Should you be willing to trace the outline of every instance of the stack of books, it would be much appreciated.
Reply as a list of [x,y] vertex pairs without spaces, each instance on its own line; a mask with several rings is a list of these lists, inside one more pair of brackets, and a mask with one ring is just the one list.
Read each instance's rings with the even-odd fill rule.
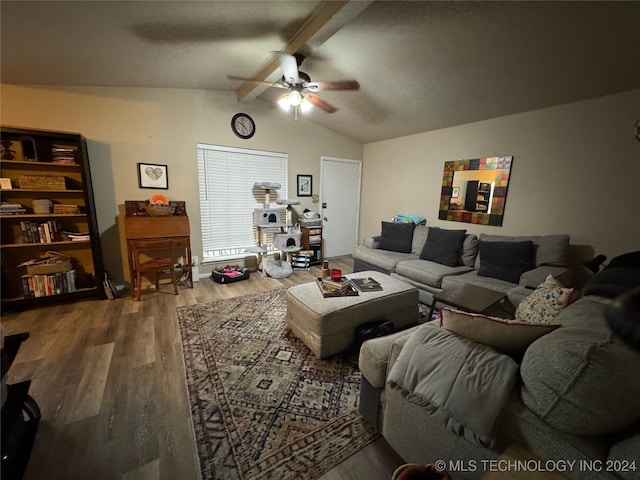
[[343,276],[338,280],[335,280],[328,276],[321,279],[323,288],[329,292],[334,293],[343,293],[347,291],[351,290],[351,281],[347,277]]
[[64,231],[63,234],[67,236],[69,241],[87,241],[91,240],[91,238],[89,232],[72,232]]
[[328,277],[326,278],[322,278],[318,277],[316,280],[318,287],[324,298],[335,297],[358,296],[359,294],[357,290],[352,286],[351,282],[347,280],[346,284],[342,285],[335,285],[336,282],[332,280]]
[[4,215],[7,214],[23,214],[27,211],[22,205],[18,203],[3,202],[0,206],[0,214]]
[[57,145],[53,145],[51,150],[52,156],[52,163],[64,165],[76,165],[76,153],[77,149],[75,146]]

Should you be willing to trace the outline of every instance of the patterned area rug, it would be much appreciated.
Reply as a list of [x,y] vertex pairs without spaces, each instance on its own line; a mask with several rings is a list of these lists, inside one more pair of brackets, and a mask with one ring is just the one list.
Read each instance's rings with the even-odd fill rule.
[[179,307],[177,311],[181,333],[192,416],[203,479],[256,479],[301,480],[317,478],[374,440],[378,436],[357,412],[360,376],[357,368],[357,357],[353,354],[340,354],[326,360],[318,360],[301,341],[288,332],[285,322],[286,308],[283,289],[205,304]]

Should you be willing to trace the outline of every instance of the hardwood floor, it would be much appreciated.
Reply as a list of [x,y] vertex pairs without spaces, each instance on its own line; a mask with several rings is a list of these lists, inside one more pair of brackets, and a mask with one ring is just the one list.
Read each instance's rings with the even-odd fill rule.
[[[195,283],[193,289],[181,287],[179,296],[172,295],[170,286],[159,292],[143,293],[140,303],[131,298],[131,293],[112,301],[87,300],[4,314],[2,321],[5,335],[29,331],[30,337],[23,345],[7,377],[8,384],[31,379],[31,393],[41,408],[42,418],[24,480],[142,480],[153,479],[188,480],[200,478],[187,395],[176,307],[251,294],[311,281],[319,274],[319,266],[307,271],[296,271],[290,278],[279,280],[252,273],[249,280],[222,286],[207,278]],[[380,439],[322,476],[321,480],[388,480],[402,460]],[[351,256],[330,259],[331,266],[347,273],[352,271]]]

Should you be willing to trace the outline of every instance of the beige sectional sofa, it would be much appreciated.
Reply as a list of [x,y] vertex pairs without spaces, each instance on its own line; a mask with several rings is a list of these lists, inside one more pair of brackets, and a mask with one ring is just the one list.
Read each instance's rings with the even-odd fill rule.
[[[443,460],[455,479],[481,479],[507,448],[517,445],[530,453],[532,461],[523,465],[532,474],[544,469],[558,468],[569,478],[577,480],[639,480],[640,474],[640,351],[612,332],[607,318],[609,305],[614,297],[636,285],[640,279],[640,267],[608,269],[593,277],[583,291],[585,296],[562,310],[552,323],[560,326],[530,343],[518,358],[498,353],[494,348],[443,328],[435,321],[384,337],[365,341],[360,352],[359,366],[362,373],[360,411],[367,420],[378,428],[391,447],[407,462],[425,464]],[[493,422],[493,431],[478,440],[473,426],[486,419],[484,405],[495,401],[498,413]],[[504,398],[498,401],[494,395],[496,382],[494,365],[511,368],[511,383],[506,384]],[[424,379],[418,386],[445,386],[445,393],[435,397],[426,397],[410,384],[413,378]],[[447,342],[443,345],[422,340],[436,335]],[[529,478],[527,471],[521,470],[514,478]],[[447,378],[454,378],[456,382],[451,389]],[[475,409],[474,398],[484,399]],[[458,406],[449,407],[451,400],[458,400]],[[413,369],[402,366],[413,361]],[[458,368],[460,359],[464,368]]]
[[[440,291],[444,288],[464,283],[471,283],[506,293],[513,309],[550,274],[556,277],[563,276],[564,283],[571,283],[569,277],[571,273],[569,257],[570,243],[569,235],[511,236],[480,234],[465,234],[461,247],[458,260],[453,266],[422,258],[430,227],[422,224],[414,227],[410,252],[400,252],[380,248],[383,240],[381,236],[365,238],[362,246],[356,246],[353,253],[354,261],[354,272],[369,270],[381,271],[419,288],[420,302],[427,304],[432,303],[432,294]],[[525,242],[532,241],[534,249],[534,260],[531,269],[523,273],[517,282],[513,282],[489,276],[481,276],[482,259],[479,250],[480,242]]]

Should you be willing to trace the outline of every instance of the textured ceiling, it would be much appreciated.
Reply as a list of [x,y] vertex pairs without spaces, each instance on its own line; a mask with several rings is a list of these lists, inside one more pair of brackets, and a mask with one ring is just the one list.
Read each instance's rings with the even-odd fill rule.
[[[331,115],[316,108],[301,120],[314,122],[366,143],[640,88],[640,2],[373,2],[350,2],[301,48],[308,55],[301,67],[313,80],[356,79],[362,84],[359,92],[322,92],[321,97],[340,109]],[[4,84],[159,87],[234,90],[240,86],[226,75],[252,76],[273,57],[271,52],[283,49],[320,2],[224,2],[118,1],[57,2],[1,1],[0,6],[1,29],[0,78]],[[256,91],[247,101],[274,101],[273,89]]]

